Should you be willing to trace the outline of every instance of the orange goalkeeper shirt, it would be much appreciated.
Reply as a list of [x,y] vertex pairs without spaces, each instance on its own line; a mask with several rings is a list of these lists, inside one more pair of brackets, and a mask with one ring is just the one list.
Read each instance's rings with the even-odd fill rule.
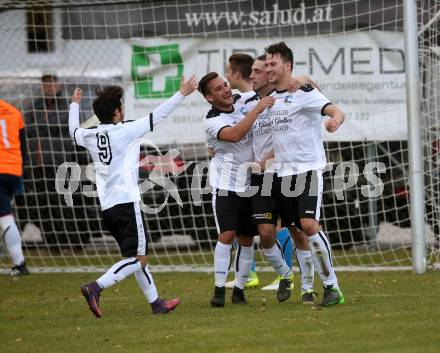
[[18,109],[5,101],[0,99],[0,174],[9,174],[18,176],[22,176],[22,157],[20,141],[20,130],[24,128],[24,124],[21,113]]

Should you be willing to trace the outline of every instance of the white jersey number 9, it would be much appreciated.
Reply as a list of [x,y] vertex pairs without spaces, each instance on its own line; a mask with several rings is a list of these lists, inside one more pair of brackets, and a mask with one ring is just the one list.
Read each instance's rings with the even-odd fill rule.
[[107,133],[108,132],[99,132],[95,135],[97,136],[97,146],[99,150],[99,158],[101,162],[107,165],[110,165],[112,159],[112,155],[110,141],[109,137]]

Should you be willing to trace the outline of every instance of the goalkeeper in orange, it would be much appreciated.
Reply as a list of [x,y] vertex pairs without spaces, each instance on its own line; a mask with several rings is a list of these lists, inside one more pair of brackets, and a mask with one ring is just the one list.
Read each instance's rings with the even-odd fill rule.
[[23,169],[23,163],[26,152],[26,147],[24,127],[22,116],[19,110],[5,101],[0,99],[0,238],[3,239],[14,265],[10,273],[11,276],[28,275],[29,272],[26,266],[22,248],[22,244],[20,232],[15,221],[11,204],[13,196],[21,191],[23,187],[22,179]]

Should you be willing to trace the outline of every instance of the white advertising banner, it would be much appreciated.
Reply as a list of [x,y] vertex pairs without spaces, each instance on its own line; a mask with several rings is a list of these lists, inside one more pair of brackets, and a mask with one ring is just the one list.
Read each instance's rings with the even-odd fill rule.
[[[319,84],[322,92],[346,113],[346,123],[334,134],[323,132],[325,140],[332,141],[393,140],[403,140],[407,138],[405,87],[405,65],[403,33],[371,31],[323,36],[273,39],[241,39],[237,38],[199,39],[132,39],[125,42],[122,52],[126,87],[125,103],[126,115],[128,119],[138,118],[149,114],[154,108],[163,102],[178,89],[181,75],[188,77],[193,74],[199,78],[211,71],[215,71],[222,75],[229,56],[236,52],[245,52],[255,57],[263,53],[265,47],[274,42],[283,40],[293,49],[295,62],[293,76],[307,75]],[[202,121],[210,106],[199,93],[195,92],[166,120],[156,127],[152,138],[157,144],[190,143],[205,142]]]

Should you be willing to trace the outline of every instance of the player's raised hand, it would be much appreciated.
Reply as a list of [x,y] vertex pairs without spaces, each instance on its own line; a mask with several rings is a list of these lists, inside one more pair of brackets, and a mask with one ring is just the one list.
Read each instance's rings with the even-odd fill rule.
[[272,107],[275,102],[275,100],[274,98],[270,96],[266,96],[261,99],[260,100],[255,108],[259,113],[263,112],[267,107]]
[[76,88],[73,93],[72,98],[71,97],[72,102],[76,102],[76,103],[80,104],[82,96],[83,90],[79,88]]
[[329,118],[325,123],[326,130],[331,133],[335,132],[339,127],[340,127],[341,123],[340,119],[336,118]]
[[198,81],[195,75],[192,75],[189,80],[185,81],[185,79],[183,76],[182,79],[179,91],[184,96],[186,96],[190,94],[196,90],[198,85]]

